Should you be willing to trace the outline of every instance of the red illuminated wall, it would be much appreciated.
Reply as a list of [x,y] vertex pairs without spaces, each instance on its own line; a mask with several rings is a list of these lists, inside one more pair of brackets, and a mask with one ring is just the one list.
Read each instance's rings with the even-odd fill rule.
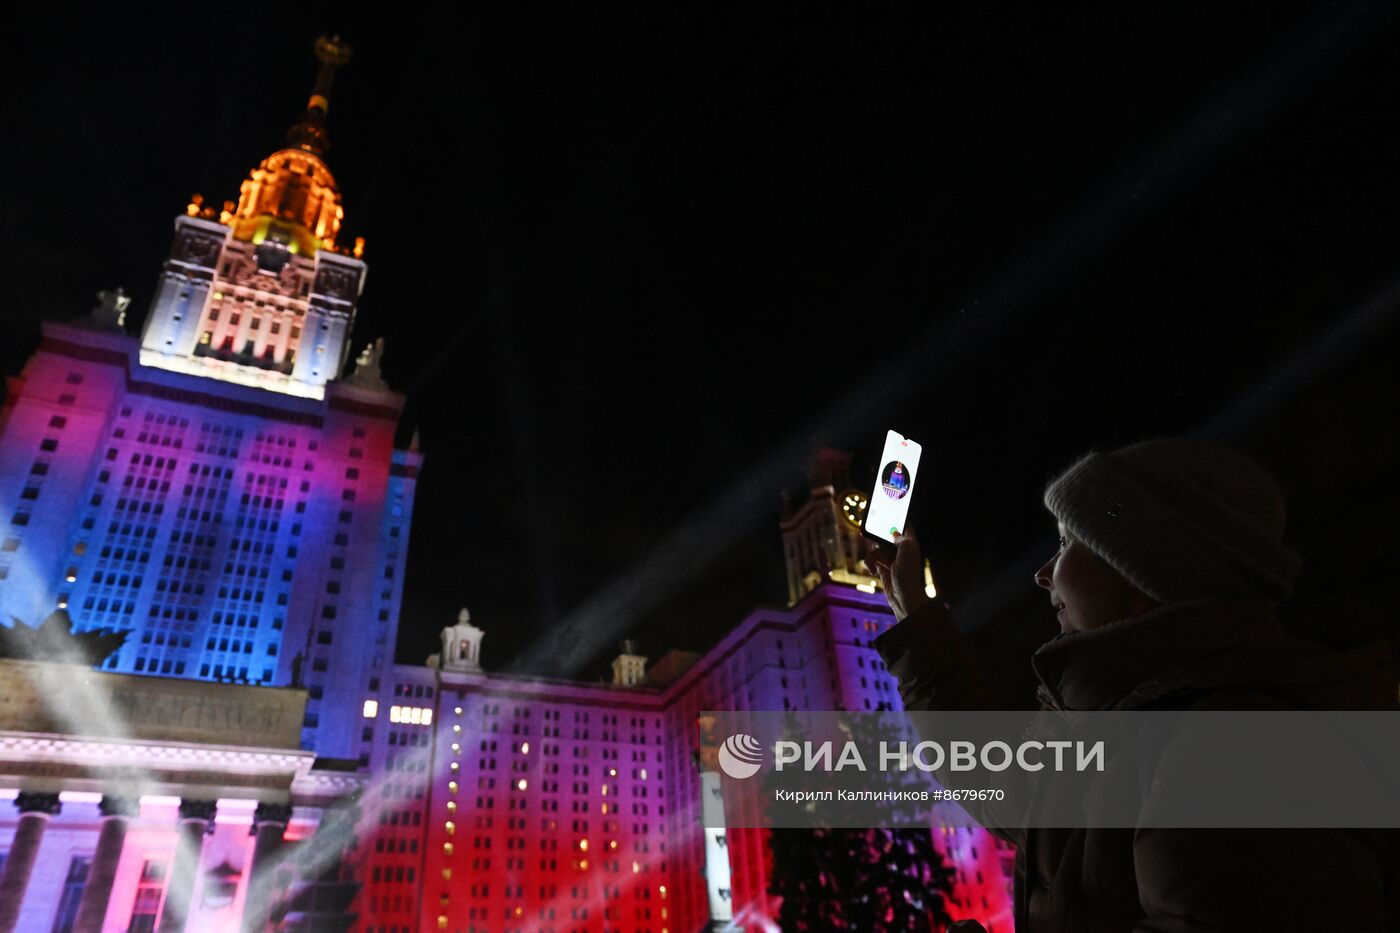
[[[718,645],[672,678],[628,688],[398,666],[380,688],[375,716],[362,721],[371,734],[373,781],[361,802],[363,816],[354,869],[364,886],[356,904],[366,933],[411,930],[662,933],[699,930],[710,918],[700,811],[697,717],[705,709],[898,708],[898,697],[870,642],[893,621],[881,598],[828,584],[788,611],[754,613]],[[934,831],[935,844],[958,869],[955,915],[981,919],[993,933],[1010,933],[1009,850],[978,828]],[[727,834],[733,914],[748,930],[770,930],[779,905],[767,892],[771,869],[765,831],[730,829]]]

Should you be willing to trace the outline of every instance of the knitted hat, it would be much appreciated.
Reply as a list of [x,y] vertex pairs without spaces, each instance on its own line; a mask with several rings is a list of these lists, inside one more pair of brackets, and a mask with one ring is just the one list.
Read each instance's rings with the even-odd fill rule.
[[1281,543],[1286,510],[1277,482],[1259,464],[1232,450],[1202,441],[1175,439],[1145,442],[1106,453],[1092,452],[1079,460],[1045,488],[1044,504],[1068,530],[1142,592],[1162,603],[1211,598],[1227,598],[1267,604],[1279,603],[1289,596],[1301,562],[1296,554]]

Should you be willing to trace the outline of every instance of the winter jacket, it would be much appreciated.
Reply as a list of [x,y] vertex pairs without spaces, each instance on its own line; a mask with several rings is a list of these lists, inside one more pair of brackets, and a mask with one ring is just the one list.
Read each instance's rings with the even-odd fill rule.
[[[1365,830],[1035,828],[997,834],[1018,845],[1015,878],[1017,933],[1230,933],[1331,930],[1363,933],[1400,930],[1394,916],[1398,854],[1393,831]],[[1083,711],[1166,709],[1395,709],[1395,689],[1385,645],[1335,653],[1284,635],[1272,608],[1240,603],[1212,602],[1170,605],[1090,631],[1057,635],[1033,655],[1041,708]],[[987,709],[988,692],[972,653],[944,607],[932,603],[879,637],[874,645],[896,678],[906,710]]]

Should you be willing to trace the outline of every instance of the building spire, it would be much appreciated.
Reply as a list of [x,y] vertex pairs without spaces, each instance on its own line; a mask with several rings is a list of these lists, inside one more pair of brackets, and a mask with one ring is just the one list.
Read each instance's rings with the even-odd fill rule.
[[329,107],[329,98],[336,68],[350,62],[351,50],[349,44],[342,41],[338,35],[332,38],[319,37],[315,43],[314,52],[321,66],[316,83],[308,101],[306,113],[288,132],[287,140],[290,146],[310,152],[318,156],[324,156],[330,147],[326,126],[326,117]]

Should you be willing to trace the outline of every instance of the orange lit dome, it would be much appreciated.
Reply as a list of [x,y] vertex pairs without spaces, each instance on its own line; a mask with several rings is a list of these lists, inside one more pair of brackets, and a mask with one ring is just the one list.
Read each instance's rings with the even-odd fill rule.
[[231,221],[234,238],[259,244],[270,235],[286,244],[291,252],[311,257],[321,248],[333,249],[344,216],[340,193],[328,168],[315,153],[298,149],[282,149],[265,159],[242,184],[237,208]]
[[268,239],[285,246],[290,253],[311,257],[321,248],[333,250],[344,214],[335,180],[322,159],[330,145],[325,123],[335,68],[350,62],[351,48],[337,37],[317,39],[314,50],[321,67],[304,116],[288,131],[288,147],[273,153],[258,166],[242,184],[237,209],[229,220],[235,239],[261,244]]

